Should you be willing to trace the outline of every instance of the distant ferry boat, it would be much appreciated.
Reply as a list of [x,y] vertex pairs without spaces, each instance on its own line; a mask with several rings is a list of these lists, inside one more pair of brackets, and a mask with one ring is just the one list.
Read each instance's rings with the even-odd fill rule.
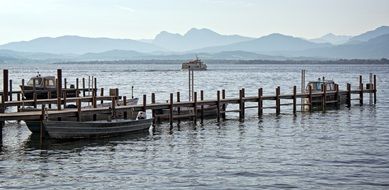
[[196,57],[196,59],[194,60],[192,60],[188,62],[182,63],[182,69],[185,70],[189,69],[192,70],[207,70],[207,65],[203,63],[200,59]]

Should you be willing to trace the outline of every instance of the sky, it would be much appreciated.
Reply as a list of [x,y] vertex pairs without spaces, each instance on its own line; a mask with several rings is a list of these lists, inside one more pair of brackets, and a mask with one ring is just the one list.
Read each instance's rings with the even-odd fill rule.
[[356,35],[383,25],[389,25],[389,0],[0,0],[0,44],[16,41],[29,40],[40,37],[54,37],[66,35],[74,35],[90,37],[104,37],[128,39],[152,39],[161,31],[183,34],[192,28],[207,28],[222,34],[235,34],[252,37],[258,37],[274,33],[279,33],[306,38],[316,38],[329,33],[341,35]]

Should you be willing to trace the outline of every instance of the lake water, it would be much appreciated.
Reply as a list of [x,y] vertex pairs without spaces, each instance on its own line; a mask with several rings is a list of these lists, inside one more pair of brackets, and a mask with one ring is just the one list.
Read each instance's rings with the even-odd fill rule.
[[[323,76],[339,83],[341,89],[345,89],[347,81],[352,83],[354,89],[358,84],[358,76],[362,75],[366,84],[370,72],[377,75],[378,101],[376,105],[369,105],[369,95],[365,95],[365,105],[361,107],[354,101],[351,109],[345,108],[325,112],[303,113],[299,112],[296,117],[291,114],[291,107],[283,107],[279,116],[274,115],[274,110],[267,110],[262,118],[257,118],[255,109],[247,110],[244,122],[239,122],[237,113],[227,113],[227,120],[217,123],[215,119],[206,120],[203,125],[184,122],[170,130],[168,123],[158,124],[155,135],[133,135],[95,140],[83,140],[67,142],[48,141],[41,146],[37,137],[32,136],[23,122],[8,121],[3,129],[3,146],[0,152],[0,188],[11,189],[27,188],[32,189],[50,188],[59,189],[75,188],[86,189],[118,188],[125,189],[269,189],[287,188],[310,189],[388,189],[389,182],[389,65],[327,65],[305,64],[301,65],[281,64],[272,65],[262,64],[208,64],[209,71],[195,73],[196,80],[195,91],[204,90],[206,98],[215,98],[217,90],[225,89],[228,97],[237,97],[240,88],[245,88],[248,96],[256,94],[259,87],[264,87],[264,94],[274,94],[276,86],[281,86],[281,94],[291,92],[294,84],[300,89],[300,69],[307,69],[307,81]],[[159,102],[167,101],[170,93],[181,92],[183,99],[187,99],[187,72],[179,70],[179,64],[53,64],[7,65],[2,64],[1,69],[8,68],[15,91],[22,78],[28,79],[38,71],[43,75],[55,75],[57,68],[63,68],[63,75],[70,83],[74,83],[76,77],[96,76],[98,80],[98,87],[109,88],[116,87],[120,88],[120,94],[129,96],[134,85],[134,96],[139,97],[146,93],[149,101],[151,92],[155,92]],[[235,109],[232,104],[228,109]],[[267,105],[274,104],[266,101]]]

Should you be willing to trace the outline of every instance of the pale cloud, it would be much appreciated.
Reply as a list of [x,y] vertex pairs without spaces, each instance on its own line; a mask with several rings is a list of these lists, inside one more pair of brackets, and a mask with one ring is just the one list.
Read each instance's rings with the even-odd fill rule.
[[137,11],[136,10],[132,8],[125,6],[119,5],[115,5],[114,7],[119,9],[122,10],[127,11],[132,13]]

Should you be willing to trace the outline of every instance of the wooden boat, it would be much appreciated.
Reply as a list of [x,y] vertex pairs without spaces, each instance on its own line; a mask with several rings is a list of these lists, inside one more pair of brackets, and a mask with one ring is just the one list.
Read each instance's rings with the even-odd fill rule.
[[201,60],[196,57],[196,59],[185,63],[182,63],[182,69],[185,70],[207,70],[207,65],[202,62]]
[[[30,78],[26,85],[20,85],[21,90],[23,95],[23,99],[33,99],[34,93],[34,89],[35,87],[35,92],[37,96],[37,99],[44,99],[48,98],[48,92],[52,93],[51,94],[51,98],[55,98],[57,97],[56,80],[55,76],[41,76],[38,72],[38,75],[34,77]],[[67,89],[63,89],[63,92],[66,92],[66,96],[69,97],[76,97],[77,93],[76,88],[75,90],[74,85],[72,85]]]
[[[345,102],[344,98],[341,96],[333,94],[336,90],[336,86],[337,84],[332,80],[326,80],[325,80],[324,76],[323,79],[318,78],[318,80],[314,81],[309,81],[306,87],[305,92],[305,93],[309,93],[309,87],[311,87],[313,95],[315,93],[322,92],[323,90],[324,85],[326,87],[326,91],[328,94],[326,97],[326,101],[329,102],[336,102],[327,106],[330,106],[328,107],[335,106],[336,106]],[[312,97],[312,107],[314,110],[319,109],[321,109],[322,105],[322,97],[320,97],[316,96]],[[308,104],[309,102],[308,98],[305,98],[304,101],[305,104]],[[309,106],[305,106],[304,109],[307,110],[309,109]]]
[[[29,130],[33,133],[40,133],[41,125],[41,120],[26,120],[25,122]],[[134,113],[134,112],[130,110],[126,112],[122,111],[117,111],[115,117],[115,118],[122,119],[124,118],[125,113],[127,114],[127,118],[134,119],[136,118],[136,113]],[[36,111],[41,111],[41,108],[25,107],[24,108],[20,108],[19,112]],[[95,120],[106,120],[112,116],[110,115],[103,114],[100,114],[96,115]],[[90,121],[94,120],[93,115],[82,115],[81,117],[81,121]],[[136,105],[138,102],[138,98],[132,98],[134,99],[127,100],[127,105]],[[61,119],[65,121],[77,121],[77,117],[62,117]],[[111,106],[111,103],[105,103],[101,104],[97,104],[97,107],[107,107]],[[123,101],[118,101],[117,107],[118,106],[123,105]],[[92,108],[92,106],[85,106],[81,108]],[[71,106],[67,108],[73,108],[75,107]]]
[[70,121],[57,121],[47,120],[43,121],[43,125],[45,130],[50,138],[59,139],[68,139],[89,138],[106,137],[111,136],[115,136],[127,133],[133,133],[137,132],[148,131],[152,123],[152,119],[140,119],[136,120],[120,119],[113,119],[115,120],[89,121],[84,122]]

